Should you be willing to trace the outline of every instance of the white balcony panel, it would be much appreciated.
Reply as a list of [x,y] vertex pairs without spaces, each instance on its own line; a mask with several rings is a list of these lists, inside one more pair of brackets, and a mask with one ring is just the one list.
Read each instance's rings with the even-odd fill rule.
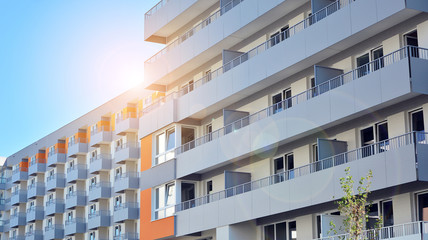
[[[371,190],[373,191],[417,181],[415,147],[412,143],[389,151],[379,153],[344,164],[332,167],[316,172],[254,190],[182,211],[176,212],[177,230],[177,236],[180,236],[210,229],[221,226],[233,224],[289,211],[322,203],[331,202],[333,198],[338,199],[343,195],[339,179],[345,175],[345,168],[350,167],[350,174],[356,179],[366,175],[369,170],[373,170],[373,176]],[[425,149],[424,153],[428,153],[428,145],[417,145]],[[426,162],[428,158],[418,157],[418,160]]]
[[165,101],[165,103],[160,103],[159,102],[160,106],[145,114],[139,119],[139,125],[141,126],[138,133],[140,138],[151,134],[153,129],[160,129],[176,121],[176,100]]

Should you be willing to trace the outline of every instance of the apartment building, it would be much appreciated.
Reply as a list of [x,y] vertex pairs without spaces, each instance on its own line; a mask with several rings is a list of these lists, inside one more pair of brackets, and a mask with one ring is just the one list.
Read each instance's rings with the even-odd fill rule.
[[[165,48],[145,62],[145,80],[142,85],[123,94],[7,158],[0,172],[0,239],[95,239],[272,240],[342,239],[332,235],[345,234],[340,228],[333,234],[330,230],[331,220],[339,227],[343,220],[334,201],[342,196],[339,180],[348,166],[355,180],[373,170],[370,214],[365,233],[370,239],[424,239],[428,234],[428,170],[428,135],[425,131],[428,122],[428,2],[424,0],[162,0],[145,14],[145,40],[165,44]],[[382,229],[373,230],[376,220],[383,217]]]

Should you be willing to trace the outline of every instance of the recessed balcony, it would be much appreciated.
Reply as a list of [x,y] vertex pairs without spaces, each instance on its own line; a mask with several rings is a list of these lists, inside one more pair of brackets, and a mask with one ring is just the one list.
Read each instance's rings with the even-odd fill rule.
[[122,193],[126,190],[135,190],[139,189],[139,173],[137,172],[128,172],[115,176],[114,191],[116,193]]
[[54,225],[53,225],[45,227],[44,238],[45,240],[47,239],[51,240],[52,239],[63,239],[65,235],[64,234],[64,225],[62,224],[56,224]]
[[12,183],[18,183],[22,181],[27,181],[28,179],[28,168],[26,167],[20,167],[16,169],[12,172],[12,175],[11,179]]
[[7,179],[4,177],[0,177],[0,190],[6,190]]
[[129,112],[129,113],[118,118],[116,118],[115,133],[118,135],[125,135],[126,133],[133,132],[138,132],[139,126],[139,121],[136,112]]
[[114,211],[113,218],[115,223],[122,222],[126,220],[137,220],[139,219],[139,215],[140,209],[139,203],[135,202],[125,202],[127,203],[123,203],[114,206]]
[[64,213],[65,211],[65,203],[63,199],[55,199],[53,200],[47,201],[45,205],[45,216],[49,216],[58,213]]
[[[366,146],[325,158],[319,161],[257,180],[238,185],[218,192],[180,203],[176,206],[177,236],[181,236],[209,229],[226,224],[233,224],[257,218],[269,216],[319,204],[330,202],[342,198],[343,192],[339,179],[344,176],[344,169],[350,167],[351,175],[356,179],[366,175],[370,169],[373,173],[371,191],[379,190],[404,184],[428,179],[427,171],[428,167],[428,146],[427,141],[428,133],[412,132]],[[408,173],[403,176],[402,172]]]
[[92,185],[89,186],[89,190],[90,194],[89,193],[88,200],[91,201],[97,201],[100,199],[107,199],[111,198],[112,194],[112,188],[110,182],[99,182],[98,184]]
[[65,228],[64,233],[66,236],[75,234],[80,233],[85,233],[86,231],[86,219],[84,218],[74,218],[65,221]]
[[26,217],[26,213],[24,212],[19,212],[11,216],[10,219],[10,227],[13,228],[20,226],[25,226],[27,224]]
[[28,175],[30,176],[34,176],[38,173],[42,173],[46,172],[46,159],[38,159],[34,161],[31,161],[29,164]]
[[48,167],[53,167],[57,165],[58,164],[65,164],[67,158],[65,149],[55,149],[55,151],[51,152],[48,153],[48,158],[47,163]]
[[42,206],[33,206],[27,209],[27,222],[33,222],[37,220],[43,220],[45,216],[44,207]]
[[26,203],[27,201],[27,191],[23,190],[17,190],[13,192],[12,191],[11,198],[11,204],[12,206],[19,205],[21,203]]
[[27,232],[25,238],[25,240],[43,240],[43,230],[35,230],[32,232]]
[[87,166],[86,164],[76,164],[72,166],[74,167],[67,168],[67,174],[66,179],[67,183],[73,183],[77,181],[78,180],[86,180],[88,175],[88,171]]
[[78,138],[73,141],[74,142],[69,142],[68,145],[68,151],[67,153],[68,157],[73,158],[77,157],[79,155],[86,155],[88,152],[88,139],[86,138]]
[[110,211],[96,211],[98,212],[88,214],[88,229],[95,229],[101,227],[107,227],[111,226],[111,218]]
[[121,164],[128,160],[129,161],[137,161],[139,158],[140,149],[137,142],[128,142],[126,143],[121,145],[117,147],[116,146],[116,151],[114,155],[115,163],[117,164]]
[[66,181],[65,176],[65,174],[61,173],[57,173],[55,174],[47,177],[46,184],[46,191],[52,191],[59,188],[65,188]]
[[97,174],[101,171],[110,171],[112,168],[112,162],[113,162],[112,158],[110,154],[100,154],[90,159],[89,169],[89,173],[92,174]]
[[65,208],[67,209],[74,208],[79,206],[83,207],[87,205],[87,200],[86,191],[74,191],[74,192],[66,194],[66,199]]
[[11,204],[11,198],[6,198],[5,201],[5,211],[6,211],[10,210],[12,205]]
[[24,235],[15,235],[17,236],[13,236],[8,239],[10,240],[26,240],[26,236]]
[[91,131],[90,146],[93,147],[97,147],[102,144],[110,144],[112,141],[112,134],[110,126],[101,126],[101,127],[96,129],[96,131],[92,132]]
[[0,201],[0,211],[5,211],[6,207],[5,203],[5,199],[3,198],[1,198]]
[[27,188],[27,198],[29,199],[33,199],[39,196],[44,196],[45,194],[45,183],[43,182],[36,182],[32,184],[30,184]]

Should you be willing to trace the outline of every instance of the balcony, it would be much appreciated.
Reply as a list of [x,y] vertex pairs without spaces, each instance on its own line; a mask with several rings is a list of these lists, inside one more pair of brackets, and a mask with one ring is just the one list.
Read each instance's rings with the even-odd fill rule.
[[138,220],[139,218],[139,214],[140,210],[139,203],[133,202],[125,202],[127,203],[122,203],[119,205],[114,206],[114,209],[113,220],[115,223],[122,222],[126,220]]
[[38,173],[42,173],[46,172],[46,159],[37,159],[36,161],[32,161],[28,164],[30,165],[28,171],[28,175],[30,176],[34,176]]
[[25,238],[25,240],[43,240],[43,230],[35,230],[32,232],[27,232]]
[[88,175],[88,172],[87,165],[83,164],[77,164],[70,168],[67,168],[67,174],[66,179],[67,183],[73,183],[77,181],[78,180],[86,180]]
[[42,206],[34,206],[27,209],[27,222],[33,222],[37,220],[43,220],[45,216],[44,207]]
[[145,13],[145,23],[144,30],[145,40],[153,42],[162,43],[166,43],[166,38],[175,32],[208,9],[210,7],[219,1],[213,0],[206,0],[202,1],[192,0],[162,0]]
[[65,228],[64,233],[66,236],[71,235],[78,233],[85,233],[86,231],[86,223],[85,218],[72,218],[74,219],[66,220],[65,223]]
[[27,201],[27,191],[23,190],[18,190],[14,192],[13,191],[11,197],[11,201],[10,201],[12,206],[19,205],[21,203],[26,203]]
[[65,237],[64,232],[64,225],[60,224],[57,224],[46,227],[45,226],[44,238],[45,240],[58,239],[62,239]]
[[7,179],[4,177],[0,177],[0,190],[6,190]]
[[5,199],[3,198],[1,199],[0,200],[0,211],[5,211],[6,209]]
[[75,141],[71,142],[68,143],[68,154],[67,152],[68,157],[74,158],[78,156],[79,155],[86,155],[88,152],[88,139],[86,138],[77,138]]
[[53,175],[48,177],[46,181],[46,191],[52,191],[58,188],[65,188],[66,181],[65,176],[65,174],[61,173],[57,173]]
[[11,198],[7,198],[6,200],[5,198],[5,211],[7,211],[11,209]]
[[111,218],[110,211],[98,211],[94,213],[88,214],[88,229],[95,229],[101,227],[107,227],[111,226]]
[[26,217],[26,213],[24,212],[19,212],[14,215],[11,215],[10,220],[10,227],[13,228],[20,226],[25,226],[27,224]]
[[87,205],[87,200],[86,191],[74,191],[74,192],[66,194],[66,199],[65,208],[68,209],[78,207],[80,206],[83,207]]
[[44,196],[45,194],[45,186],[44,182],[37,182],[34,184],[32,184],[27,187],[27,198],[29,199],[33,199],[39,196]]
[[134,233],[130,232],[131,233],[127,233],[113,236],[113,240],[139,240],[139,235],[138,233]]
[[[337,125],[351,119],[363,116],[368,109],[374,110],[394,105],[397,99],[405,100],[428,92],[427,82],[423,80],[423,74],[427,74],[428,62],[428,50],[423,48],[405,47],[351,71],[333,78],[306,91],[236,121],[207,135],[201,137],[183,145],[176,149],[177,173],[178,178],[213,167],[219,164],[225,164],[233,159],[241,158],[248,154],[268,148],[280,142],[284,144],[291,141],[292,137],[304,137],[309,135],[312,130],[319,128],[325,128],[333,124]],[[260,132],[265,132],[267,137],[262,141],[258,141]],[[308,121],[300,121],[295,119],[305,119]],[[319,109],[325,110],[320,113]],[[195,162],[194,159],[201,159]]]
[[[237,96],[249,96],[259,91],[257,84],[267,84],[271,85],[313,66],[313,64],[336,54],[336,51],[328,51],[328,49],[345,49],[354,46],[355,34],[362,41],[371,37],[375,34],[394,26],[397,21],[401,22],[419,13],[406,7],[405,0],[398,0],[386,8],[381,0],[357,0],[348,5],[348,1],[341,1],[338,8],[337,1],[322,9],[318,13],[296,25],[282,35],[270,39],[261,45],[231,61],[224,63],[224,66],[214,71],[209,75],[198,80],[188,88],[175,93],[177,102],[176,123],[189,117],[203,118],[238,101]],[[144,114],[140,119],[140,126],[146,126],[139,129],[139,136],[145,136],[157,130],[156,126],[158,121],[165,121],[155,113],[148,112],[146,118]],[[367,8],[370,12],[370,17],[363,22],[356,21],[353,16],[367,14]],[[162,72],[161,67],[153,67],[153,71]],[[381,21],[387,17],[394,21]],[[424,6],[423,0],[415,0]],[[188,103],[198,102],[197,106]],[[239,5],[251,3],[245,1]],[[289,57],[283,57],[285,51]],[[376,5],[382,6],[376,10]],[[374,28],[380,31],[370,31]],[[344,22],[348,24],[336,25]],[[175,61],[168,57],[168,61]],[[164,124],[169,124],[174,121],[170,121]],[[176,57],[182,57],[179,53]],[[159,65],[169,65],[163,63]]]
[[114,192],[117,193],[122,193],[126,190],[130,190],[131,189],[135,190],[139,189],[139,173],[137,172],[127,172],[120,175],[115,176]]
[[116,151],[114,155],[115,163],[117,164],[121,164],[128,160],[133,161],[137,161],[139,158],[140,149],[137,142],[128,142],[120,146],[116,147]]
[[65,149],[61,149],[57,148],[59,149],[55,149],[55,151],[51,152],[48,153],[48,158],[47,163],[48,167],[53,167],[57,165],[55,164],[65,164],[67,158]]
[[8,232],[10,228],[9,220],[0,220],[0,234],[1,232],[5,233],[3,232]]
[[65,211],[65,204],[63,199],[56,199],[54,200],[53,200],[46,202],[45,207],[45,216],[49,216],[58,213],[64,213]]
[[97,201],[100,199],[106,199],[111,198],[112,194],[112,188],[110,182],[100,182],[95,185],[90,185],[89,188],[90,195],[89,193],[88,200],[91,201]]
[[116,119],[115,126],[115,133],[118,135],[125,135],[126,133],[133,132],[138,132],[139,126],[139,121],[136,112],[129,112],[128,114]]
[[15,169],[12,173],[11,182],[14,183],[18,183],[22,181],[27,181],[28,179],[28,168],[26,167],[22,167]]
[[[428,238],[428,222],[413,222],[409,223],[380,228],[376,229],[366,230],[362,233],[361,239],[384,239],[407,240],[420,240]],[[351,238],[348,233],[341,235],[336,235],[327,237],[323,237],[316,240],[350,240]]]
[[97,128],[95,132],[91,132],[90,145],[92,147],[97,147],[102,144],[110,144],[112,141],[112,134],[110,126],[102,126],[99,128]]
[[89,169],[89,173],[92,174],[97,174],[101,171],[108,171],[112,169],[112,162],[113,162],[112,158],[110,154],[100,154],[95,157],[90,159]]
[[[176,206],[177,236],[185,235],[214,228],[226,224],[233,224],[257,218],[273,215],[328,202],[341,198],[343,194],[339,180],[344,174],[345,168],[350,167],[351,175],[356,179],[366,175],[370,169],[373,173],[371,192],[421,180],[428,179],[427,171],[428,167],[428,146],[427,141],[428,133],[413,132],[323,159],[319,161],[284,172],[243,184],[192,200],[180,203]],[[415,167],[418,161],[418,168]]]

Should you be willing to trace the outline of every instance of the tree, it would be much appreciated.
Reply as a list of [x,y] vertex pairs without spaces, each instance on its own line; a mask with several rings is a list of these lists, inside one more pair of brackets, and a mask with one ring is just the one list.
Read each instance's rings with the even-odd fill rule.
[[[349,234],[349,239],[355,240],[359,240],[364,239],[363,232],[365,228],[366,222],[368,222],[369,213],[367,208],[368,202],[368,196],[370,192],[371,181],[373,176],[372,172],[370,169],[366,177],[361,177],[358,182],[357,193],[354,192],[354,182],[353,178],[350,174],[350,169],[348,166],[345,170],[345,177],[340,178],[341,189],[344,191],[344,195],[341,199],[336,202],[338,205],[338,210],[340,211],[341,215],[345,217],[343,224],[345,232]],[[332,231],[336,232],[334,224],[331,221],[330,225],[332,226]],[[382,220],[380,217],[377,223],[378,227]]]

